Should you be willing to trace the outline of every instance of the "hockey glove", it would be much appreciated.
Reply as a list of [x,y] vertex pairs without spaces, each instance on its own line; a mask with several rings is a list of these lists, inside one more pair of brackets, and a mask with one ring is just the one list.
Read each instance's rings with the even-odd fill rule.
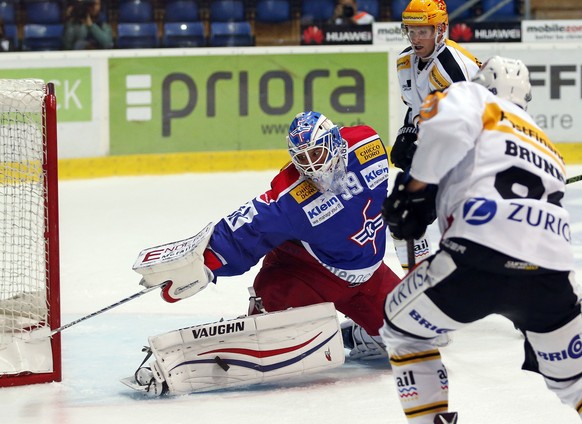
[[407,168],[411,165],[413,156],[416,150],[417,130],[416,126],[410,125],[405,125],[399,129],[398,133],[390,154],[390,159],[395,166],[403,170]]
[[191,296],[203,289],[214,279],[213,273],[205,264],[203,255],[212,234],[214,225],[210,224],[199,233],[188,239],[142,250],[132,268],[143,276],[140,284],[146,287],[151,287],[166,283],[162,288],[161,296],[165,301],[172,303]]
[[427,226],[433,222],[436,218],[435,197],[436,199],[436,186],[432,185],[422,191],[414,192],[409,192],[405,190],[406,184],[410,181],[410,177],[407,173],[401,172],[396,177],[393,189],[389,196],[385,200],[383,204],[382,216],[388,226],[393,237],[407,240],[418,239],[426,233]]

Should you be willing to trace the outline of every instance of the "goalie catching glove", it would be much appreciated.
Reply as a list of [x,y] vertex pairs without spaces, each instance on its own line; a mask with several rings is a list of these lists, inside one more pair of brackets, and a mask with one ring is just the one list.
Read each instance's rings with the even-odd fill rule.
[[161,296],[166,301],[172,303],[191,296],[197,293],[206,287],[208,283],[214,280],[214,276],[211,270],[205,266],[203,254],[208,244],[215,225],[210,223],[200,232],[191,238],[142,250],[133,266],[134,270],[143,276],[140,284],[148,288],[166,283],[162,287]]
[[423,190],[415,192],[408,192],[405,187],[411,179],[408,173],[400,172],[396,177],[393,189],[389,196],[385,200],[383,204],[382,215],[393,237],[406,240],[419,239],[425,234],[427,228],[436,218],[435,197],[436,199],[436,186],[429,186]]

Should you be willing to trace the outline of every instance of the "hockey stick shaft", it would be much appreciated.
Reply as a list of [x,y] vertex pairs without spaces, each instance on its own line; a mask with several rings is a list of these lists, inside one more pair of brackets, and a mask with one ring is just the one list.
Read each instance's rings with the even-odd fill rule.
[[51,336],[79,323],[123,304],[139,297],[155,289],[160,288],[165,284],[162,284],[146,288],[136,293],[117,302],[85,316],[71,322],[60,327],[56,329],[51,332]]
[[566,180],[566,184],[575,183],[573,182],[581,181],[582,179],[582,175],[577,175],[579,176],[576,176],[569,178]]
[[408,271],[415,267],[415,257],[414,244],[414,240],[406,240],[407,250]]

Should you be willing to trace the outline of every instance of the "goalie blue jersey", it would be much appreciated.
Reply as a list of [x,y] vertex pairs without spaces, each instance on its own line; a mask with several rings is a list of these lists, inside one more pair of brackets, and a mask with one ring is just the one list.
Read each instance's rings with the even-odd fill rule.
[[343,127],[340,132],[348,147],[346,175],[346,185],[342,193],[320,192],[309,180],[302,176],[290,162],[271,182],[271,189],[243,205],[217,223],[209,245],[223,265],[214,271],[215,276],[228,276],[242,274],[256,264],[267,253],[285,241],[294,241],[302,245],[313,257],[334,274],[353,285],[367,281],[381,264],[385,253],[386,241],[386,229],[381,214],[382,204],[387,195],[388,185],[388,161],[385,147],[376,132],[368,126]]

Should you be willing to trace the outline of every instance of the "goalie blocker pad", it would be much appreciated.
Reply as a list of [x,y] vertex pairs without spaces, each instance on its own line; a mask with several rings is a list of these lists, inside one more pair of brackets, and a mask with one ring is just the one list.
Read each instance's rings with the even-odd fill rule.
[[[275,381],[336,367],[344,363],[344,350],[338,318],[333,302],[321,304],[206,324],[178,330],[149,338],[149,344],[155,360],[149,364],[157,387],[167,387],[168,394],[185,394]],[[148,391],[151,383],[140,389]]]
[[205,266],[203,254],[210,240],[214,227],[214,223],[210,223],[194,237],[142,250],[132,268],[144,277],[140,284],[146,287],[152,287],[167,283],[162,290],[162,297],[169,302],[174,302],[191,296],[203,289],[214,279],[213,273]]

